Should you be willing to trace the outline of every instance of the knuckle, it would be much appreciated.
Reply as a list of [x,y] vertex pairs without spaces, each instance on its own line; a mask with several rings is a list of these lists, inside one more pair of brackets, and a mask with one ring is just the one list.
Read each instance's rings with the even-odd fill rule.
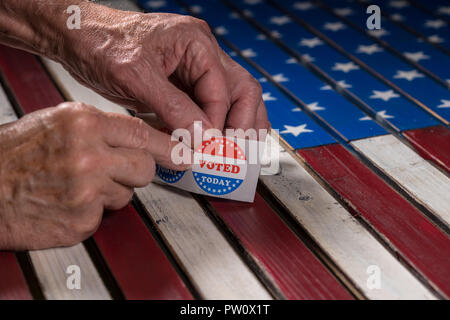
[[72,172],[74,176],[85,176],[95,171],[98,167],[100,162],[98,158],[100,158],[93,152],[86,151],[82,152],[78,152],[74,155],[68,156],[70,157],[67,161],[67,169]]
[[94,186],[88,184],[72,188],[67,195],[66,202],[65,200],[65,205],[70,212],[80,213],[78,212],[84,208],[89,207],[98,200],[99,195],[96,187],[92,187]]
[[131,132],[130,135],[131,143],[138,148],[145,148],[148,142],[149,136],[148,126],[145,122],[145,121],[139,118],[132,118],[132,125],[130,128]]

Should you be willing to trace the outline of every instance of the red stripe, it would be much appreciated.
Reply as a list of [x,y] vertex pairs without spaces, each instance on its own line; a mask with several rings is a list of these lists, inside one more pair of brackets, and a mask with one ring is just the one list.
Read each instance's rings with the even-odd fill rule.
[[450,239],[422,215],[418,210],[391,188],[380,178],[353,156],[342,145],[335,144],[297,151],[319,175],[326,180],[357,213],[371,225],[396,248],[399,256],[415,268],[439,288],[445,295],[450,296]]
[[[112,213],[107,217],[94,238],[99,241],[98,245],[126,298],[133,299],[170,299],[191,298],[190,294],[180,278],[167,259],[161,249],[135,211],[132,206],[128,206],[116,214]],[[0,67],[9,86],[23,111],[27,113],[49,106],[54,106],[64,101],[62,97],[35,56],[16,49],[0,46]]]
[[352,297],[346,290],[310,251],[268,205],[259,194],[255,194],[255,200],[252,204],[234,201],[215,199],[208,199],[221,217],[244,246],[247,251],[270,276],[287,299],[352,299]]
[[418,152],[424,159],[433,161],[444,169],[450,174],[450,130],[443,126],[434,126],[426,128],[412,130],[403,132],[404,136],[411,142]]
[[28,300],[32,299],[32,297],[23,275],[20,267],[15,257],[14,253],[10,252],[4,252],[0,251],[0,300]]
[[131,205],[118,211],[106,213],[99,229],[94,236],[96,242],[111,270],[113,270],[117,280],[128,300],[129,299],[192,299],[191,295],[161,250],[157,245],[141,219]]

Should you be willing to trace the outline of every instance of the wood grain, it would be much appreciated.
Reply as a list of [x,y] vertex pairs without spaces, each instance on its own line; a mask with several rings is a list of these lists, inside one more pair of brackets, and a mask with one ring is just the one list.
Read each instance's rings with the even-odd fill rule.
[[32,299],[32,297],[23,274],[14,254],[15,253],[9,252],[0,251],[0,300],[28,300]]
[[[290,155],[283,151],[280,155],[281,174],[273,176],[262,176],[261,180],[280,202],[290,211],[292,215],[306,230],[317,243],[341,269],[361,292],[370,299],[434,299],[433,295],[416,279],[348,212]],[[382,271],[382,284],[380,289],[369,289],[367,285],[368,275],[367,268],[372,265],[377,265]]]
[[[51,300],[73,300],[77,299],[90,300],[108,300],[112,298],[102,281],[83,244],[79,244],[72,247],[51,249],[32,251],[29,252],[31,259],[45,297]],[[74,265],[80,268],[81,289],[72,289],[66,284],[71,274],[68,267]]]
[[168,187],[155,184],[151,184],[144,188],[137,189],[136,192],[154,223],[158,225],[158,229],[185,270],[202,297],[206,299],[271,299],[270,295],[228,243],[220,232],[208,218],[203,210],[198,204],[188,193],[173,189],[168,192]]
[[100,227],[94,236],[97,245],[106,261],[116,280],[119,284],[126,299],[168,300],[183,299],[192,299],[192,296],[181,279],[176,272],[132,206],[129,205],[119,211],[106,212]]
[[349,293],[312,253],[305,245],[289,228],[268,205],[259,194],[256,194],[254,202],[250,204],[240,202],[209,198],[210,203],[243,245],[248,253],[255,259],[260,267],[271,277],[282,293],[288,299],[302,300],[307,299],[332,299],[337,300],[354,299]]
[[450,226],[450,180],[445,175],[422,158],[392,135],[381,136],[358,140],[350,143],[366,156],[378,167],[394,180],[405,190],[430,210],[448,226]]
[[340,145],[331,145],[302,150],[298,152],[307,162],[356,212],[359,218],[364,220],[392,249],[399,257],[413,268],[432,286],[444,296],[450,296],[450,253],[450,239],[435,226],[412,205],[389,186]]
[[433,161],[449,173],[450,173],[450,130],[443,126],[435,126],[431,127],[406,131],[402,133],[413,145],[420,156],[427,160]]

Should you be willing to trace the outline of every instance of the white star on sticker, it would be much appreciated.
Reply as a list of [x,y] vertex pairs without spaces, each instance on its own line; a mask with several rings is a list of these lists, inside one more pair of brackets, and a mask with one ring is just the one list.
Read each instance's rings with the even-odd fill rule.
[[267,93],[263,93],[262,97],[264,102],[265,101],[275,101],[278,99],[275,97],[271,96],[271,93],[270,92],[266,92]]
[[432,35],[428,37],[428,40],[433,43],[440,43],[444,42],[444,39],[441,38],[437,35]]
[[364,53],[370,55],[377,52],[381,52],[384,50],[377,45],[378,44],[374,44],[372,45],[359,45],[356,52],[359,53]]
[[405,79],[409,81],[411,81],[415,79],[416,78],[421,78],[425,76],[416,70],[414,69],[415,70],[406,71],[398,70],[396,74],[395,76],[394,74],[394,78],[399,79]]
[[310,2],[295,2],[293,6],[295,9],[303,11],[308,10],[314,7],[314,5]]
[[348,16],[353,14],[353,10],[350,8],[347,7],[343,8],[338,8],[334,9],[334,11],[337,15],[342,16]]
[[257,56],[257,53],[252,50],[254,49],[248,48],[247,49],[241,50],[241,54],[245,57],[249,58]]
[[201,6],[197,5],[195,5],[188,8],[195,14],[200,14],[202,11],[203,10]]
[[392,20],[397,21],[402,21],[404,20],[404,16],[400,15],[402,14],[394,13],[396,14],[393,14],[390,16]]
[[439,7],[437,11],[438,13],[450,15],[450,6],[445,7],[443,6],[441,7]]
[[410,59],[416,62],[417,62],[423,59],[427,59],[431,58],[429,56],[424,54],[423,51],[419,51],[417,52],[404,52],[404,56],[405,56]]
[[295,136],[296,138],[299,134],[304,133],[312,132],[314,131],[306,128],[306,124],[302,124],[304,125],[294,126],[284,125],[285,129],[286,130],[279,132],[282,133],[289,133]]
[[384,101],[388,101],[392,98],[396,98],[401,96],[397,94],[392,90],[381,91],[373,90],[372,90],[373,94],[373,95],[369,97],[372,99],[381,99]]
[[281,73],[277,74],[272,76],[272,77],[274,81],[279,82],[288,82],[289,80],[288,78],[284,77],[285,76]]
[[[240,15],[236,12],[232,11],[234,12],[230,13],[230,17],[233,19],[241,19]],[[242,11],[242,13],[244,16],[251,17],[253,16],[253,13],[250,11],[246,9]]]
[[350,71],[359,69],[359,66],[358,66],[351,61],[350,62],[344,63],[335,63],[335,64],[332,69],[332,70],[339,71],[346,73],[350,72]]
[[313,38],[304,38],[300,41],[299,45],[302,46],[306,46],[310,48],[313,48],[318,45],[322,45],[324,43],[319,38],[315,37]]
[[343,23],[339,22],[326,22],[323,27],[325,30],[329,30],[335,32],[339,31],[340,30],[345,29],[346,27]]
[[289,17],[285,16],[275,16],[270,18],[270,23],[278,25],[280,25],[280,26],[288,23],[292,21],[291,20]]
[[446,25],[446,23],[442,20],[438,19],[436,20],[427,20],[424,25],[426,27],[431,28],[438,29]]
[[[337,81],[337,85],[340,87],[345,88],[351,88],[352,86],[351,84],[347,84],[345,80],[339,80],[341,81]],[[325,85],[320,88],[320,90],[332,90],[332,87],[329,85]]]
[[441,99],[440,102],[441,100],[442,104],[437,106],[439,108],[450,108],[450,100]]
[[377,38],[381,38],[382,36],[389,35],[390,33],[384,29],[376,29],[374,30],[368,30],[367,33]]
[[165,6],[166,5],[166,1],[149,1],[145,4],[148,6],[153,9],[158,9]]
[[407,7],[410,5],[406,2],[408,1],[391,1],[389,4],[389,6],[399,9],[401,9],[405,7]]
[[228,33],[228,30],[223,26],[219,26],[214,29],[214,30],[216,34],[220,35],[224,35]]
[[[394,116],[385,114],[387,111],[385,110],[383,110],[376,113],[376,115],[377,118],[387,119],[394,118]],[[359,119],[360,121],[364,121],[373,120],[371,117],[367,116],[366,116]]]

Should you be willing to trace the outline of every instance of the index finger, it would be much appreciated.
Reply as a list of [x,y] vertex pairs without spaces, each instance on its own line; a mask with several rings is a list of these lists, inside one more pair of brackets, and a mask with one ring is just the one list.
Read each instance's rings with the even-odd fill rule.
[[187,163],[178,163],[175,157],[180,156],[180,152],[189,153],[190,149],[178,141],[173,141],[170,135],[161,131],[155,129],[148,125],[141,119],[125,115],[113,113],[106,113],[105,120],[102,125],[103,127],[103,138],[106,144],[112,147],[119,147],[141,149],[148,151],[154,158],[157,163],[167,168],[182,171],[190,167],[190,154],[184,154]]

